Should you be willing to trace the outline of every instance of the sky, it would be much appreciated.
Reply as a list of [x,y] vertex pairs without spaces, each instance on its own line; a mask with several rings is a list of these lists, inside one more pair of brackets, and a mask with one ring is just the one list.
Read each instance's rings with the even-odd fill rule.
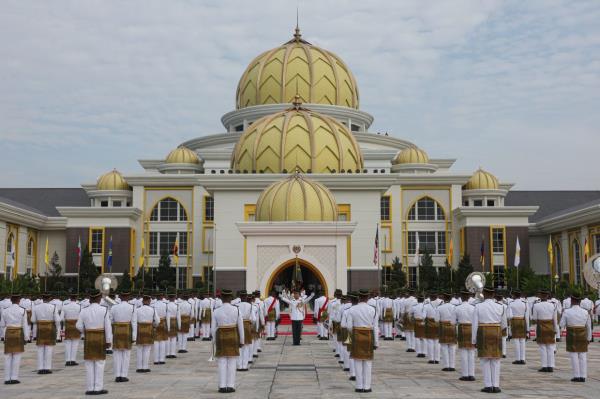
[[600,1],[520,0],[516,1],[466,0],[413,1],[365,0],[185,0],[1,0],[0,23],[0,187],[76,187],[84,183],[93,183],[99,175],[115,167],[127,175],[144,171],[136,160],[162,158],[184,140],[225,131],[219,119],[234,108],[237,82],[253,57],[292,38],[297,5],[303,38],[340,56],[354,73],[360,90],[361,108],[375,117],[371,132],[381,131],[417,144],[433,158],[457,158],[453,171],[469,174],[480,166],[521,190],[600,190],[598,169],[600,145]]

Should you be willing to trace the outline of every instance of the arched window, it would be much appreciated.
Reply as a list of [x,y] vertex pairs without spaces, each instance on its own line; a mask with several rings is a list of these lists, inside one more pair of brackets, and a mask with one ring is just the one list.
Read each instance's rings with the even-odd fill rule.
[[13,252],[14,246],[13,247],[14,235],[11,233],[10,233],[7,238],[6,245],[6,252],[8,257],[9,255],[9,254]]
[[27,255],[30,256],[34,256],[34,239],[30,237],[27,243]]
[[150,217],[150,221],[187,221],[187,214],[184,207],[176,200],[170,197],[163,199],[152,209]]
[[563,269],[562,264],[562,257],[560,245],[556,242],[554,245],[554,250],[555,270],[555,274],[559,276],[559,278],[562,278]]
[[416,202],[409,211],[408,216],[408,220],[413,221],[444,221],[445,217],[443,209],[439,203],[435,200],[429,197],[423,197]]
[[573,267],[574,265],[575,280],[574,280],[576,284],[580,284],[581,282],[581,254],[579,241],[576,239],[572,241]]

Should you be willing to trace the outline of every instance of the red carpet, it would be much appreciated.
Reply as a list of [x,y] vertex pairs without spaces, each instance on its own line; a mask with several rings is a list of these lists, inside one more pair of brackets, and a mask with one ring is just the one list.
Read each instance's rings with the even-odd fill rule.
[[[280,316],[280,321],[279,325],[283,326],[290,325],[291,325],[291,321],[289,313],[281,313]],[[315,325],[315,324],[312,313],[308,313],[305,318],[304,320],[304,324],[305,326],[310,325]]]

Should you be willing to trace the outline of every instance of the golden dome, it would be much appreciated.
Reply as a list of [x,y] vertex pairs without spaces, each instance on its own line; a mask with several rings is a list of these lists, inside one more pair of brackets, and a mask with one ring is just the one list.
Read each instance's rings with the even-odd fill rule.
[[429,157],[425,151],[416,147],[410,147],[404,149],[400,151],[394,160],[392,164],[425,164],[429,163]]
[[243,74],[239,82],[236,95],[236,109],[259,105],[285,103],[290,103],[297,93],[304,103],[322,104],[343,106],[358,109],[359,105],[359,99],[358,88],[354,77],[346,65],[339,57],[332,53],[302,40],[298,27],[293,39],[280,46],[261,54],[252,61]]
[[330,191],[320,183],[307,179],[297,173],[282,181],[274,183],[264,190],[257,201],[256,210],[256,220],[272,222],[277,221],[337,221],[337,206],[334,198]]
[[497,190],[499,187],[499,183],[497,178],[492,174],[479,168],[468,181],[464,187],[465,190]]
[[333,118],[302,108],[299,103],[295,103],[293,108],[263,117],[249,126],[240,138],[234,149],[232,157],[231,168],[235,170],[271,173],[284,173],[298,170],[304,173],[330,173],[334,171],[349,170],[355,171],[363,168],[363,158],[359,147],[352,133],[342,124]]
[[200,164],[200,160],[197,154],[193,151],[183,146],[179,146],[179,147],[171,151],[166,158],[165,163],[170,164]]
[[113,170],[100,176],[97,181],[96,188],[99,190],[129,190],[130,188],[126,181],[123,177],[120,172],[114,169]]

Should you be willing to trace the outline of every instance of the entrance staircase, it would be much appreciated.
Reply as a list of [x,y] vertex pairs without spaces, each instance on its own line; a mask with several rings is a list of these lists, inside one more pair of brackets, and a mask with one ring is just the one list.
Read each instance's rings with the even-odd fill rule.
[[[292,325],[290,315],[289,313],[283,313],[283,311],[280,315],[280,321],[279,325],[283,326]],[[304,325],[306,326],[311,325],[315,325],[316,324],[314,320],[313,315],[312,313],[307,313],[304,320]]]

